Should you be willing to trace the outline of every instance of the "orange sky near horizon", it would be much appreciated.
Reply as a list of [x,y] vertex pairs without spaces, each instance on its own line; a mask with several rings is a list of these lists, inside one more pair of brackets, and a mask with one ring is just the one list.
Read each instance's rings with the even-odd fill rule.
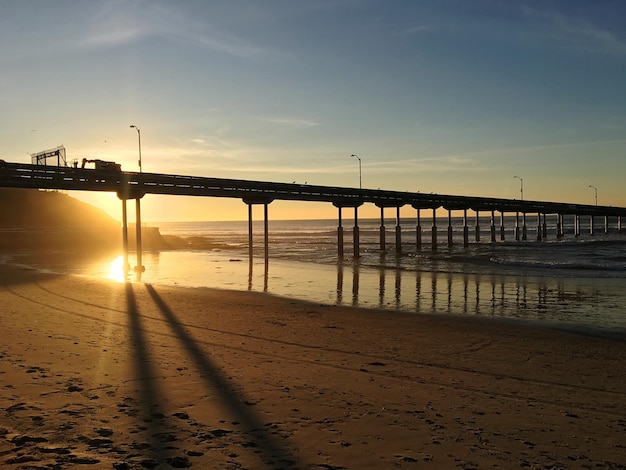
[[[185,196],[174,196],[147,194],[141,201],[142,223],[205,221],[239,221],[248,219],[248,207],[241,199],[229,198]],[[335,219],[338,217],[338,209],[330,203],[305,201],[305,202],[277,200],[268,205],[269,220]],[[90,192],[77,192],[67,192],[72,197],[100,208],[113,218],[121,222],[122,216],[122,203],[114,193]],[[358,218],[380,218],[380,209],[372,204],[365,204],[358,209]],[[262,220],[264,216],[262,205],[253,205],[253,220]],[[133,200],[127,202],[127,207],[129,220],[134,221],[135,213],[135,204]],[[408,206],[401,210],[402,217],[415,217],[415,210]],[[350,208],[343,208],[342,217],[350,220],[354,215],[354,210]],[[385,209],[385,217],[395,217],[395,209]]]

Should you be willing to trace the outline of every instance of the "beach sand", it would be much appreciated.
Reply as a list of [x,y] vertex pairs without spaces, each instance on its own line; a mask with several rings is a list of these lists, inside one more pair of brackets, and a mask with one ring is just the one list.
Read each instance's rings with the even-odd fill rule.
[[250,292],[203,289],[186,289],[43,274],[24,268],[0,266],[0,468],[187,468],[244,469],[551,468],[626,468],[626,339],[605,337],[475,318],[407,314],[319,305]]

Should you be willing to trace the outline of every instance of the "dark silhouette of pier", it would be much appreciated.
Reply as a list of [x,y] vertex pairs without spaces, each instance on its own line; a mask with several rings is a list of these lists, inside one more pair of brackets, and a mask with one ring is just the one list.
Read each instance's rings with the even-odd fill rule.
[[338,209],[338,255],[343,258],[344,246],[342,209],[354,209],[353,256],[359,258],[359,239],[358,208],[367,203],[379,206],[381,215],[380,236],[380,248],[384,252],[386,241],[384,219],[384,209],[396,209],[395,241],[396,251],[401,251],[400,207],[409,206],[416,210],[416,250],[422,250],[422,234],[421,215],[423,210],[432,211],[431,249],[436,251],[438,246],[436,209],[442,208],[448,211],[448,245],[452,245],[452,211],[463,211],[463,245],[468,246],[470,229],[468,211],[475,212],[474,237],[476,241],[481,241],[480,212],[491,214],[487,233],[491,242],[504,239],[504,213],[516,214],[515,240],[526,240],[528,236],[528,214],[534,216],[533,230],[538,241],[547,238],[547,215],[554,216],[557,239],[563,237],[564,216],[574,216],[574,235],[580,235],[582,217],[588,218],[590,234],[594,233],[594,221],[596,217],[604,218],[604,232],[608,232],[612,219],[618,232],[622,232],[622,217],[626,215],[626,208],[620,207],[481,197],[434,194],[355,188],[217,178],[138,172],[125,172],[106,169],[89,169],[61,166],[13,163],[0,161],[0,187],[115,192],[122,202],[124,252],[127,260],[127,233],[126,200],[136,200],[137,254],[137,271],[142,271],[140,201],[147,194],[155,194],[212,197],[239,198],[249,206],[250,253],[252,253],[252,205],[260,204],[265,206],[265,257],[267,262],[268,205],[275,200],[310,201],[330,203]]

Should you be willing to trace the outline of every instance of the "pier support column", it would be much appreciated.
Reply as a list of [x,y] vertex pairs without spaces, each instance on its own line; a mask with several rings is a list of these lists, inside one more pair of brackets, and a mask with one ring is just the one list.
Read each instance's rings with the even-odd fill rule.
[[621,234],[622,228],[622,217],[621,215],[617,217],[617,229]]
[[448,220],[447,235],[447,239],[448,247],[452,247],[453,245],[453,240],[452,219],[452,212],[449,208],[448,211]]
[[268,268],[269,260],[269,239],[268,232],[269,234],[268,225],[268,203],[264,203],[264,255],[265,267],[266,273]]
[[605,216],[604,231],[605,234],[608,234],[609,232],[609,220],[608,216]]
[[541,230],[542,232],[541,223],[541,215],[539,212],[537,215],[537,241],[541,241],[542,239],[542,235]]
[[505,232],[504,217],[505,213],[501,211],[500,214],[500,240],[503,241],[505,240]]
[[417,251],[421,251],[422,245],[422,238],[421,217],[421,212],[419,208],[417,208],[416,211],[417,215],[416,216],[416,249]]
[[337,238],[338,252],[338,256],[339,260],[343,260],[344,254],[344,239],[343,235],[342,216],[342,208],[338,206],[338,219]]
[[122,233],[123,255],[123,270],[125,279],[127,277],[130,270],[129,258],[128,251],[128,228],[127,205],[127,200],[122,198]]
[[563,221],[562,216],[561,214],[557,214],[557,228],[556,230],[557,240],[559,240],[563,239]]
[[354,217],[353,240],[353,255],[356,260],[360,257],[359,232],[358,219],[358,207],[354,207]]
[[432,221],[432,227],[431,246],[431,250],[434,252],[438,251],[437,250],[437,235],[436,214],[436,210],[437,209],[433,208]]
[[380,206],[380,225],[379,232],[380,230],[379,241],[380,251],[384,254],[386,250],[386,237],[384,221],[384,208]]
[[577,214],[576,213],[574,220],[574,234],[576,238],[580,237],[580,216]]
[[469,230],[467,220],[467,209],[464,209],[463,222],[463,245],[466,249],[469,245]]
[[253,237],[252,208],[252,204],[248,204],[248,231],[249,259],[250,263],[252,263],[253,257]]
[[495,216],[495,211],[493,210],[491,211],[490,226],[490,239],[492,243],[496,243],[496,237]]
[[135,268],[135,272],[137,273],[137,281],[141,280],[141,273],[145,272],[145,268],[142,263],[142,238],[141,215],[141,199],[137,197],[136,202],[136,246],[137,264]]
[[543,217],[543,223],[542,227],[543,237],[544,240],[547,239],[547,228],[546,215],[544,212]]
[[520,240],[520,236],[519,217],[519,212],[516,212],[515,227],[515,240],[518,241]]
[[590,229],[590,235],[594,236],[594,217],[592,214],[590,217],[590,223],[589,221]]
[[480,242],[480,229],[479,216],[479,212],[477,209],[475,212],[475,240],[476,242]]
[[396,247],[396,252],[397,254],[401,254],[402,249],[401,234],[401,228],[400,211],[400,207],[396,207],[396,225],[395,229]]
[[522,214],[522,240],[525,241],[527,240],[527,229],[526,218],[526,214],[524,211]]

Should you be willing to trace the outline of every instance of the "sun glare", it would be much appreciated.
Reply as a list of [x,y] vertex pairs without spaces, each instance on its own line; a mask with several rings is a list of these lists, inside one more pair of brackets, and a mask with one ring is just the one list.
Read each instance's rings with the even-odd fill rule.
[[107,277],[118,282],[125,282],[126,278],[124,271],[124,260],[123,256],[119,256],[111,263],[108,276]]

